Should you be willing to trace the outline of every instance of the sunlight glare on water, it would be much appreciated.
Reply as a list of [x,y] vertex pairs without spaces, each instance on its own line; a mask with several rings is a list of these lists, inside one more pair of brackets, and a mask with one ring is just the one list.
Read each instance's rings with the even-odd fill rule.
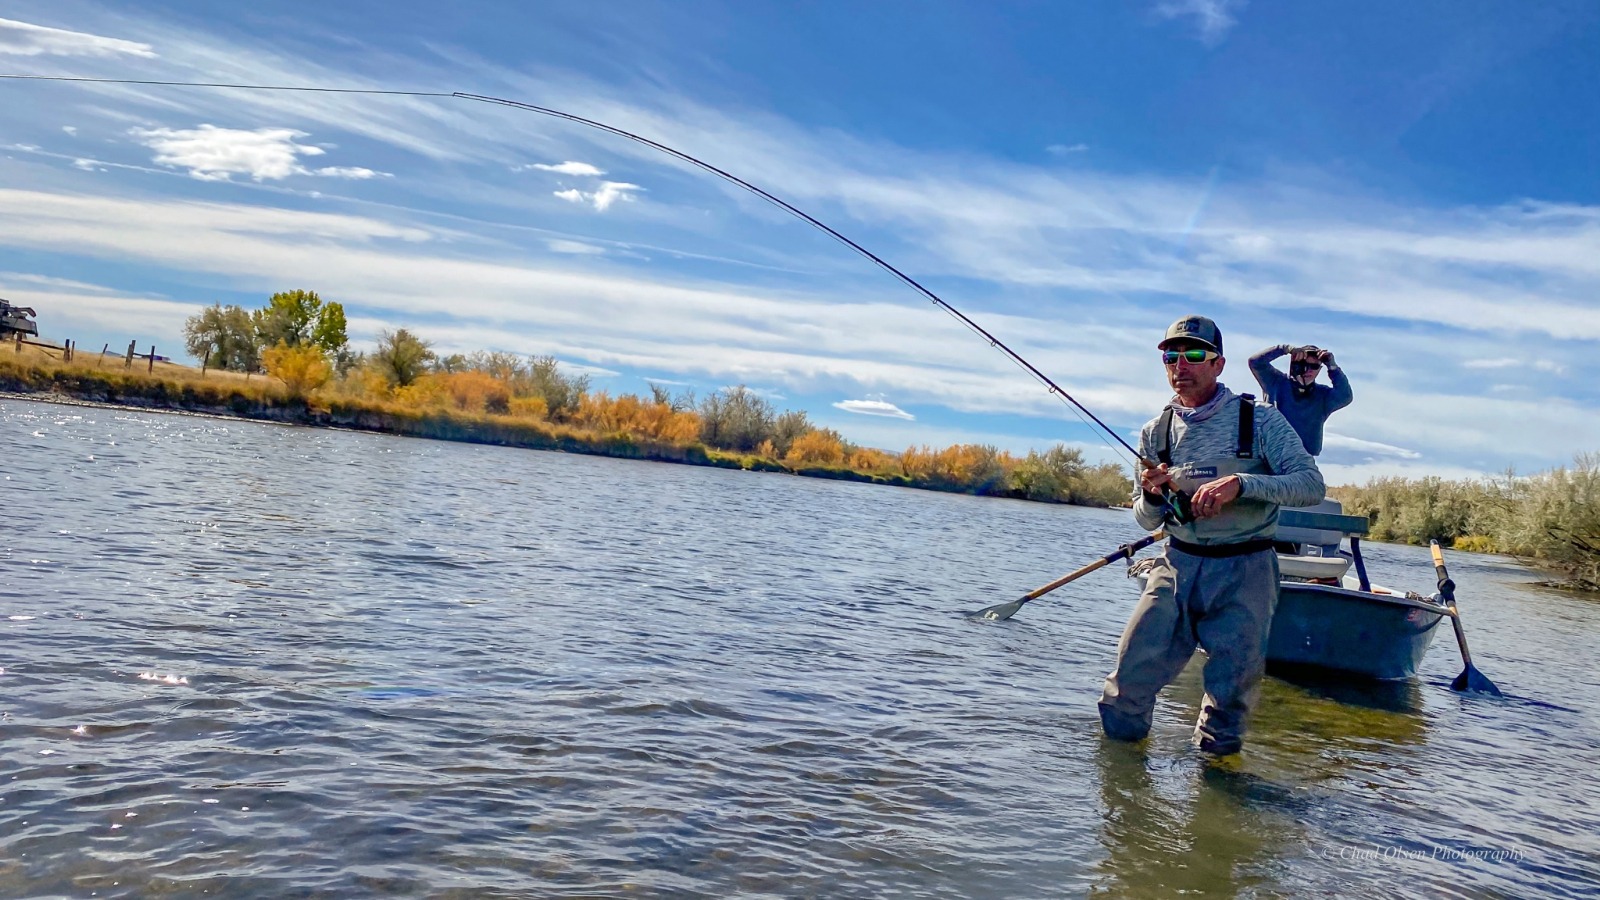
[[[1102,741],[1094,704],[1136,589],[1114,566],[1034,602],[1008,623],[974,623],[963,614],[1021,595],[1139,535],[1128,514],[790,477],[0,399],[0,499],[7,513],[0,551],[0,896],[297,895],[1066,896],[1269,895],[1593,897],[1600,868],[1600,794],[1591,765],[1600,737],[1600,679],[1592,663],[1600,603],[1531,587],[1531,574],[1496,558],[1450,555],[1476,664],[1509,694],[1499,702],[1448,691],[1461,662],[1443,628],[1418,681],[1379,688],[1271,680],[1238,767],[1206,766],[1187,744],[1201,692],[1196,665],[1165,693],[1146,747]],[[1370,545],[1370,569],[1381,583],[1427,592],[1433,573],[1422,548]]]

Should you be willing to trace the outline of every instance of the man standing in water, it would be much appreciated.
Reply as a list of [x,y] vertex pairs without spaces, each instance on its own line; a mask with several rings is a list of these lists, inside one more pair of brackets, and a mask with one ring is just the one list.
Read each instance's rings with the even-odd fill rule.
[[1107,678],[1099,707],[1105,734],[1116,740],[1137,741],[1149,734],[1156,694],[1182,671],[1198,645],[1210,655],[1204,670],[1205,695],[1194,738],[1201,751],[1220,756],[1238,752],[1263,673],[1271,619],[1277,597],[1279,571],[1272,540],[1280,506],[1309,506],[1324,498],[1324,478],[1293,428],[1277,410],[1242,398],[1217,381],[1225,365],[1220,331],[1210,318],[1189,315],[1172,324],[1159,344],[1168,381],[1175,395],[1163,412],[1142,429],[1140,455],[1159,464],[1142,472],[1133,508],[1139,525],[1149,530],[1164,526],[1171,538],[1163,555],[1153,561],[1142,596],[1121,638],[1115,670]]
[[[1279,410],[1299,435],[1308,453],[1315,457],[1322,451],[1324,424],[1332,413],[1349,405],[1354,397],[1348,380],[1331,352],[1314,346],[1295,347],[1285,344],[1262,350],[1250,358],[1249,366],[1263,393],[1263,399]],[[1286,354],[1290,356],[1289,373],[1287,377],[1273,365],[1273,361]],[[1326,365],[1332,387],[1316,384],[1317,374]]]

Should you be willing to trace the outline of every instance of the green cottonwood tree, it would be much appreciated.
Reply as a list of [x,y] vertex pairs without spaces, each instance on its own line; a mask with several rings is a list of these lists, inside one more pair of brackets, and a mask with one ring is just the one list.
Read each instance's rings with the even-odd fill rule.
[[186,319],[184,327],[186,348],[190,354],[201,361],[203,368],[214,366],[236,371],[254,372],[260,366],[260,351],[251,314],[236,305],[223,306],[215,304]]
[[387,379],[391,384],[401,387],[411,384],[427,371],[430,362],[435,359],[430,343],[401,327],[392,332],[386,330],[379,333],[377,349],[367,357]]
[[297,289],[273,294],[265,307],[252,315],[258,346],[271,348],[281,342],[290,347],[313,344],[331,358],[337,358],[347,350],[347,319],[342,305],[336,302],[324,302],[316,292]]

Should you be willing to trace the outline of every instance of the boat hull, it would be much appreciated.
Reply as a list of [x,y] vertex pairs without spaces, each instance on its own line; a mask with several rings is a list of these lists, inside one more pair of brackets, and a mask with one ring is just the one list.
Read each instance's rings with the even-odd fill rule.
[[1364,592],[1330,585],[1282,582],[1272,624],[1267,655],[1269,666],[1313,667],[1378,680],[1413,678],[1443,616],[1426,600]]

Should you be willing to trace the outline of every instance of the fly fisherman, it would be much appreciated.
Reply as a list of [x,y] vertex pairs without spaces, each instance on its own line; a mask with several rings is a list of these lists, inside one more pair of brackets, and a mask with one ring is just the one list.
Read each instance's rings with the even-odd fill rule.
[[1171,540],[1149,571],[1145,588],[1120,640],[1116,668],[1107,678],[1099,707],[1105,734],[1116,740],[1137,741],[1149,734],[1156,694],[1182,671],[1198,645],[1210,655],[1204,670],[1205,695],[1194,738],[1201,751],[1220,756],[1238,752],[1263,673],[1271,619],[1278,594],[1278,564],[1272,541],[1280,506],[1307,506],[1321,501],[1325,488],[1322,475],[1293,428],[1276,409],[1235,394],[1217,380],[1225,365],[1220,331],[1210,318],[1190,315],[1172,324],[1160,344],[1167,378],[1176,395],[1160,415],[1142,428],[1140,455],[1160,463],[1142,473],[1134,504],[1135,519],[1146,530],[1164,527]]
[[[1305,447],[1312,456],[1321,455],[1324,425],[1332,413],[1351,404],[1353,395],[1348,379],[1336,362],[1331,352],[1311,345],[1296,347],[1285,344],[1264,349],[1250,358],[1249,366],[1263,393],[1263,398],[1281,412],[1300,436]],[[1290,355],[1289,373],[1286,377],[1272,362],[1285,355]],[[1325,365],[1332,386],[1316,384],[1317,375]]]

